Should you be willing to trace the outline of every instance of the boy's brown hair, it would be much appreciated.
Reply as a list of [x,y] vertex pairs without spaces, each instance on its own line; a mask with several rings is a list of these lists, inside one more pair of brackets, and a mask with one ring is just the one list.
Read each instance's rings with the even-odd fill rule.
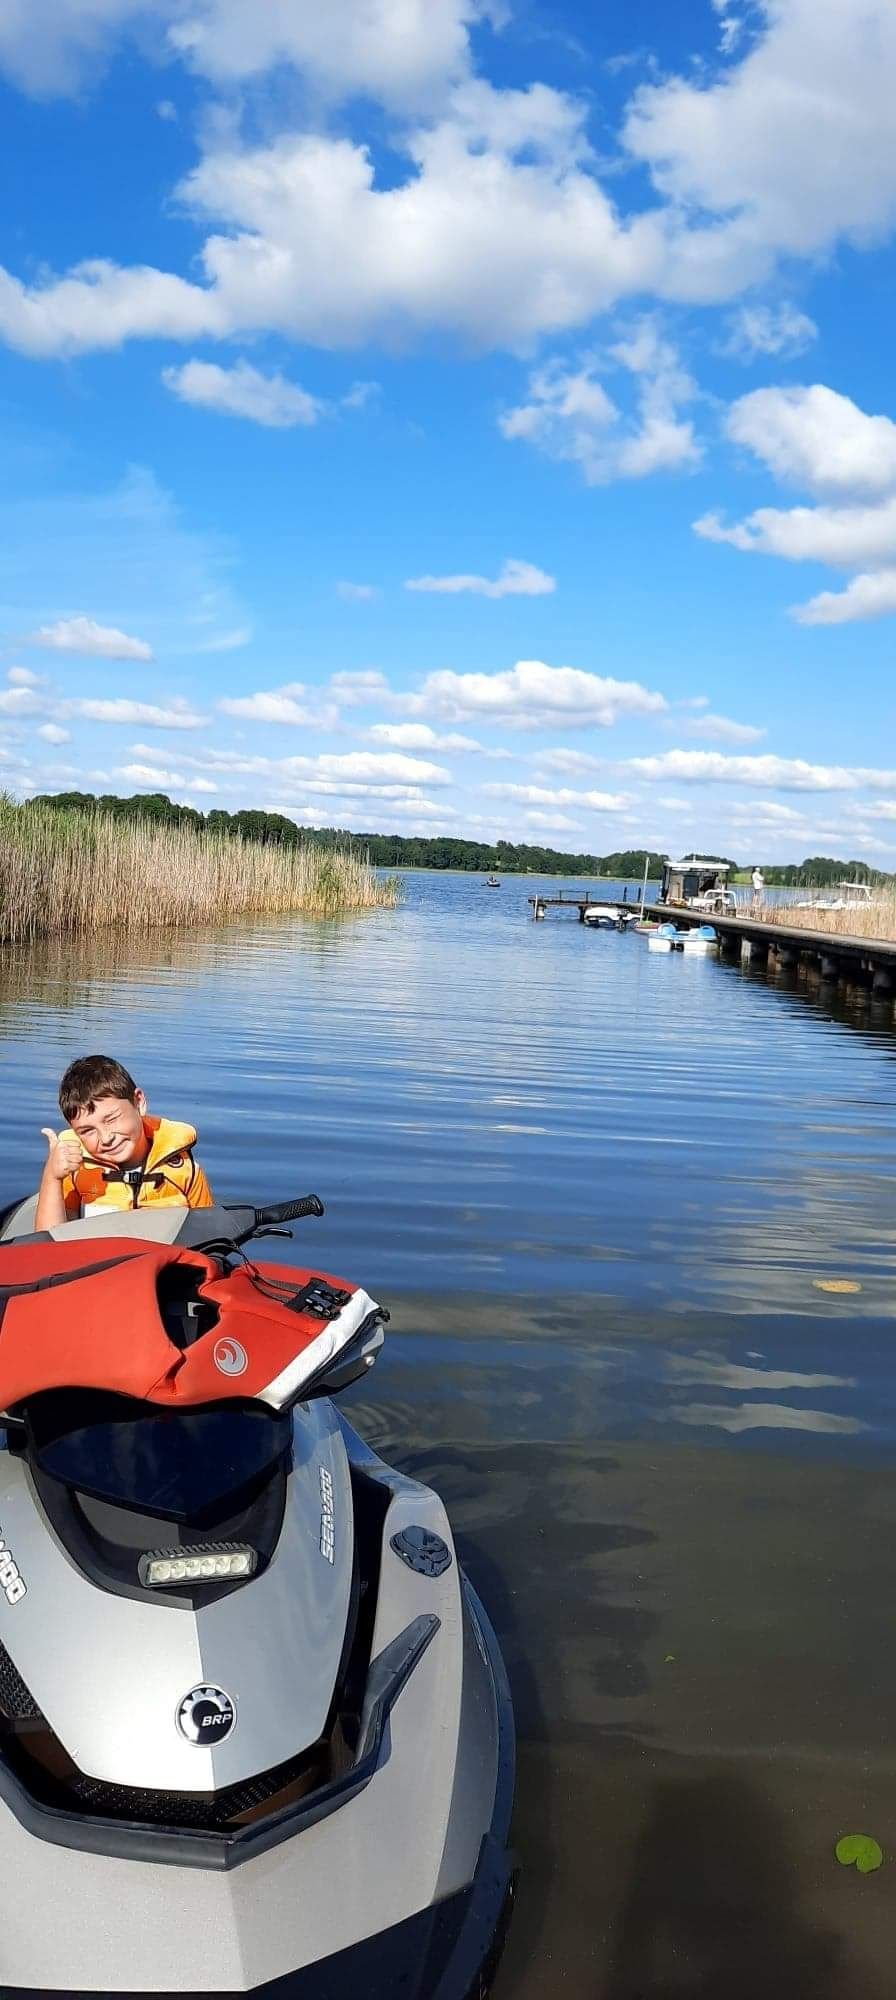
[[63,1116],[68,1123],[80,1111],[93,1112],[96,1100],[108,1096],[135,1101],[137,1088],[136,1083],[127,1070],[116,1060],[102,1055],[92,1055],[77,1059],[68,1066],[61,1080],[59,1091],[59,1105]]

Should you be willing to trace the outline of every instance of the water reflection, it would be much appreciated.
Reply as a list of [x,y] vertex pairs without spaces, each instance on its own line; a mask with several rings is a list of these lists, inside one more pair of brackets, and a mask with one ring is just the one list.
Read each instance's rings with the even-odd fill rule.
[[[528,924],[523,884],[488,898],[474,880],[415,877],[404,909],[345,924],[265,923],[181,937],[42,947],[9,955],[0,973],[0,1051],[6,1120],[0,1199],[11,1199],[35,1174],[61,1068],[76,1052],[105,1047],[129,1061],[158,1109],[196,1119],[202,1159],[221,1195],[272,1198],[319,1187],[329,1213],[282,1250],[357,1277],[395,1309],[386,1353],[350,1407],[372,1444],[445,1493],[468,1567],[502,1635],[521,1735],[517,1836],[524,1887],[498,1992],[508,2000],[716,2000],[750,1994],[879,2000],[896,1954],[896,1916],[883,1871],[864,1881],[832,1860],[838,1834],[864,1829],[895,1853],[891,1551],[896,1533],[894,1342],[896,1075],[892,1027],[840,996],[706,961],[649,955],[637,938],[590,934],[564,919]],[[856,1295],[818,1293],[817,1278],[857,1281]]]

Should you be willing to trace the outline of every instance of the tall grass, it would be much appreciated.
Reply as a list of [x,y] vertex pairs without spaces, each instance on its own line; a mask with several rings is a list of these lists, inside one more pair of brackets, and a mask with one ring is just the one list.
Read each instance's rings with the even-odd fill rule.
[[397,880],[379,878],[370,863],[345,852],[317,849],[311,842],[289,848],[176,826],[35,805],[25,807],[0,794],[0,940],[11,944],[43,936],[89,936],[116,926],[149,929],[219,923],[245,915],[302,913],[327,916],[395,905],[399,892]]
[[[879,941],[896,941],[896,891],[882,891],[870,901],[839,910],[797,909],[791,905],[763,904],[758,914],[763,922],[794,928],[803,928],[838,936],[865,937]],[[738,914],[752,914],[751,904]]]

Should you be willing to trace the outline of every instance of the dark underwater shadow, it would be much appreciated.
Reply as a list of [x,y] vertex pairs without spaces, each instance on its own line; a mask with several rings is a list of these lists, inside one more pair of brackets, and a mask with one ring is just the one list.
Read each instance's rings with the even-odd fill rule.
[[780,2000],[846,2000],[840,1943],[834,1932],[819,1928],[801,1912],[800,1886],[788,1849],[790,1833],[786,1819],[742,1777],[727,1776],[665,1780],[655,1787],[647,1820],[633,1848],[630,1881],[613,1928],[615,1939],[606,1986],[598,1989],[600,2000]]

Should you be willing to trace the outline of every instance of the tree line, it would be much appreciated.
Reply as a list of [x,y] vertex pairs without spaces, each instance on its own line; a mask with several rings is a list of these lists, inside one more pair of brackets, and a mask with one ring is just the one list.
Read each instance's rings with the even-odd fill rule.
[[[664,858],[660,853],[642,849],[622,850],[599,856],[588,852],[568,853],[535,843],[485,842],[446,836],[413,836],[355,831],[343,828],[304,828],[283,814],[251,809],[230,813],[217,807],[207,812],[176,803],[163,793],[143,793],[125,797],[70,791],[38,797],[33,803],[189,826],[257,842],[334,849],[368,858],[374,866],[389,869],[412,867],[491,873],[534,873],[564,876],[641,880],[647,862],[649,880],[660,879]],[[896,877],[871,868],[863,861],[814,856],[796,864],[763,867],[768,886],[830,885],[845,879],[876,884],[892,882]]]
[[206,812],[174,802],[163,793],[143,793],[125,797],[70,791],[36,797],[38,803],[63,809],[106,812],[118,818],[146,819],[286,846],[307,844],[320,848],[347,851],[369,859],[374,866],[386,868],[412,867],[467,870],[471,872],[540,873],[573,876],[603,876],[641,879],[647,861],[649,879],[659,879],[664,859],[660,854],[636,849],[600,856],[590,853],[566,853],[536,843],[484,842],[445,836],[412,836],[355,831],[342,828],[302,828],[286,815],[251,809],[230,813],[217,807]]
[[771,886],[799,887],[804,886],[832,886],[842,881],[855,881],[873,886],[887,884],[896,879],[892,874],[871,868],[866,862],[819,856],[813,856],[798,864],[765,867],[763,871],[766,883]]

